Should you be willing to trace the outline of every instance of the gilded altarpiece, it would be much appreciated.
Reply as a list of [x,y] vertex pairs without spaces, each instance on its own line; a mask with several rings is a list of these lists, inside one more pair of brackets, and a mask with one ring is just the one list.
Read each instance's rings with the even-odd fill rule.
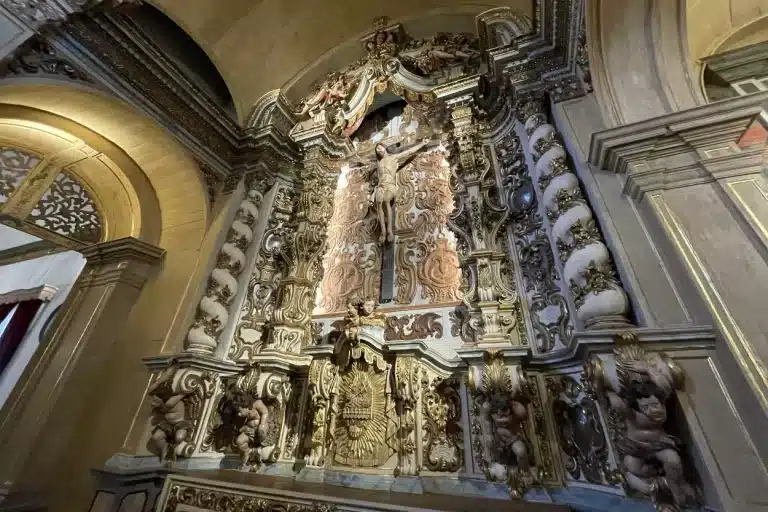
[[[454,235],[447,227],[448,219],[455,206],[450,185],[450,169],[445,148],[439,143],[431,144],[400,169],[396,177],[397,191],[394,203],[395,231],[395,303],[383,307],[396,309],[403,306],[456,304],[462,299],[461,274]],[[382,270],[382,247],[378,241],[378,222],[372,210],[373,172],[371,167],[352,162],[342,169],[334,200],[334,213],[329,224],[327,250],[324,260],[324,277],[317,296],[315,314],[340,313],[349,300],[380,296]],[[358,142],[358,155],[369,154],[378,143],[388,146],[390,151],[397,152],[397,146],[407,147],[416,139],[430,133],[425,121],[407,106],[402,115],[396,117],[367,140]]]

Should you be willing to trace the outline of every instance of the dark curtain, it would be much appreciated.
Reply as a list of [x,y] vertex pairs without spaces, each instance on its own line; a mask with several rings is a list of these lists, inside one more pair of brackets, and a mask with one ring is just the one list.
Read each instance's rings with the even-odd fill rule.
[[[18,307],[12,316],[8,324],[0,337],[0,375],[9,363],[21,343],[42,303],[41,300],[36,299],[17,303]],[[15,304],[5,304],[0,307],[0,323],[12,309]]]

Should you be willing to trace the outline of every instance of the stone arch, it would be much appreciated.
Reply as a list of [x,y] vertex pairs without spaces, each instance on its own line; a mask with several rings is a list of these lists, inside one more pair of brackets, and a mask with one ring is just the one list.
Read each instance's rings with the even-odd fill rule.
[[686,0],[664,2],[657,0],[598,0],[587,3],[586,28],[590,65],[595,93],[606,123],[610,127],[636,122],[704,104],[704,98],[693,73],[686,35]]
[[98,92],[81,87],[49,83],[10,83],[0,86],[0,119],[20,119],[52,127],[71,134],[107,156],[116,164],[128,194],[134,196],[134,227],[122,230],[123,236],[130,235],[168,250],[172,247],[179,231],[184,230],[188,247],[200,245],[208,219],[208,200],[204,181],[196,163],[174,139],[151,120],[124,103],[109,98]]
[[[209,207],[205,184],[194,160],[167,132],[128,104],[89,88],[47,81],[30,82],[17,81],[0,84],[0,119],[15,119],[61,131],[110,157],[128,196],[133,198],[131,218],[114,235],[131,236],[139,240],[122,238],[83,249],[89,264],[54,328],[44,350],[37,351],[4,408],[0,421],[0,445],[7,456],[0,463],[0,478],[22,489],[34,482],[48,482],[48,470],[36,464],[45,452],[67,466],[87,491],[87,468],[99,465],[120,448],[141,400],[148,376],[140,358],[155,355],[182,341],[184,325],[197,298],[197,283],[202,281],[210,250]],[[40,434],[53,425],[80,425],[86,415],[93,428],[87,433],[77,429],[62,434],[61,442]],[[103,382],[110,387],[110,394],[82,384],[86,382]],[[66,495],[67,484],[52,490]],[[109,210],[109,202],[101,202]]]

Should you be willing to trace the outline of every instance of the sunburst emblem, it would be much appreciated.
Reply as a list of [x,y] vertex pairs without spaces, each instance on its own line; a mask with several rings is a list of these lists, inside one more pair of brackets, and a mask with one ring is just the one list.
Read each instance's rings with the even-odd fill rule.
[[376,370],[362,359],[353,362],[348,372],[341,377],[339,402],[340,420],[335,432],[336,442],[335,461],[342,465],[372,467],[382,465],[392,453],[385,442],[386,432],[386,401],[385,380],[386,372]]

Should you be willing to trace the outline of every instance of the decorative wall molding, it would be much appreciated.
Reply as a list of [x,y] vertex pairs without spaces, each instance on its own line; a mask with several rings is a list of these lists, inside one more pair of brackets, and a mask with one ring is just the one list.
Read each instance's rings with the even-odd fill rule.
[[58,290],[58,287],[46,284],[32,288],[16,290],[0,294],[0,305],[31,300],[40,300],[44,302],[50,301],[54,296]]

